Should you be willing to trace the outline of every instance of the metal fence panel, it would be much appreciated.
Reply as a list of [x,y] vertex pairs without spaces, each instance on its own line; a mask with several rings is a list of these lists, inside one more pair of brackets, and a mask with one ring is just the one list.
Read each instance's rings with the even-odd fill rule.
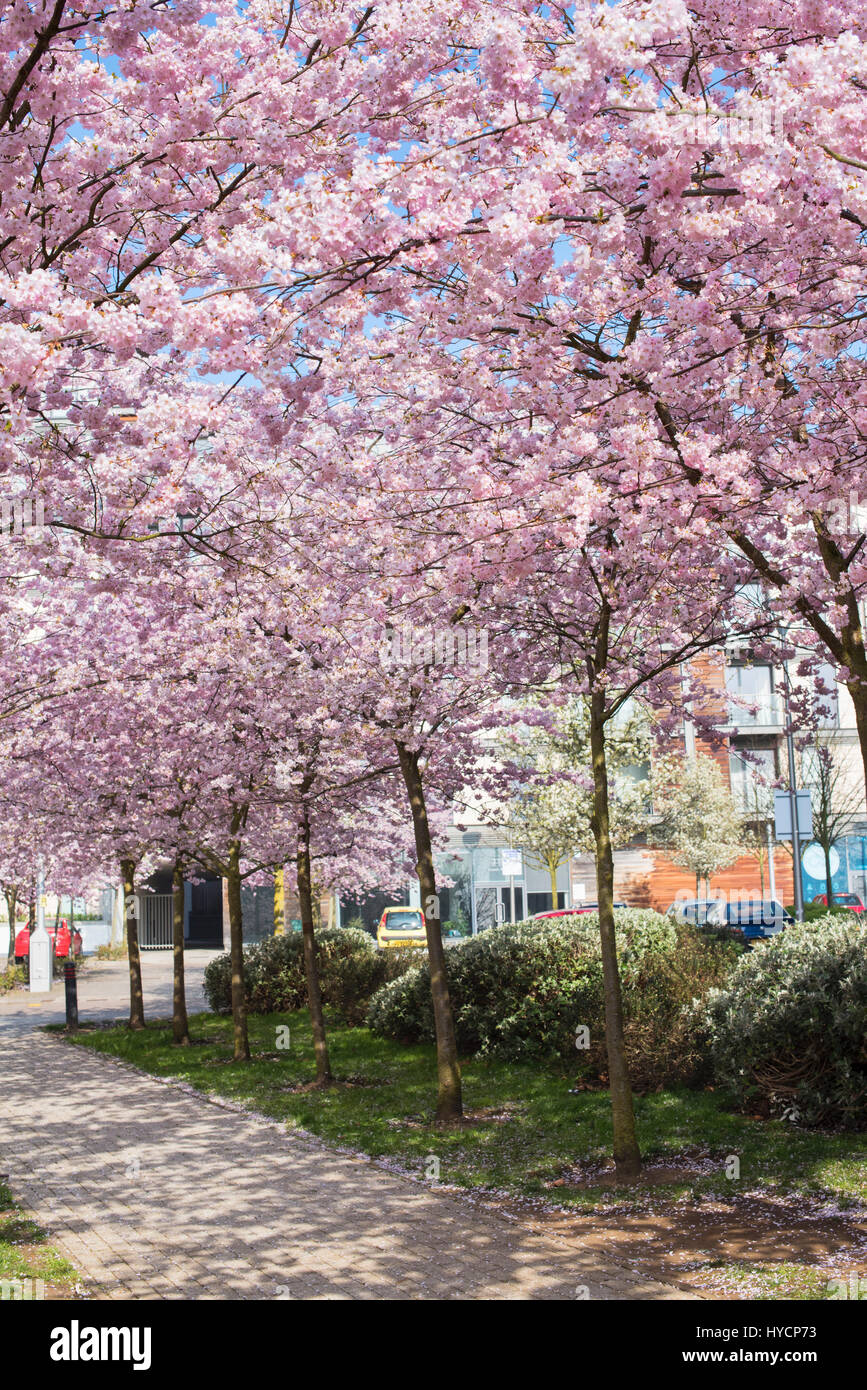
[[138,896],[139,910],[139,942],[141,949],[171,949],[173,940],[172,922],[173,924],[173,894],[142,894]]

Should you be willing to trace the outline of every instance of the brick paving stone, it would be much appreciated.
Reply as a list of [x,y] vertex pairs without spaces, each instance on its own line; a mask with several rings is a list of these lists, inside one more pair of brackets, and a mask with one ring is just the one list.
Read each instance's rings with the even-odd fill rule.
[[591,1299],[696,1299],[696,1294],[649,1279],[582,1248],[580,1240],[547,1234],[448,1192],[439,1192],[224,1104],[220,1105],[91,1052],[76,1050],[73,1064],[63,1042],[44,1034],[19,1032],[0,1041],[4,1102],[0,1125],[0,1162],[14,1192],[79,1271],[90,1296],[96,1299],[570,1299],[587,1285]]

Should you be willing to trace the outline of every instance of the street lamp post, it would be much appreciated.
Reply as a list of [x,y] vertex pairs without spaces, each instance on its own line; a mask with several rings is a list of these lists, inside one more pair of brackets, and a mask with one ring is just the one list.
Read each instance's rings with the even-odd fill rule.
[[796,920],[800,922],[804,921],[803,887],[801,873],[800,841],[798,817],[797,783],[796,777],[794,743],[790,713],[790,684],[787,660],[783,660],[784,693],[784,713],[785,717],[789,780],[789,798],[792,834],[794,890]]
[[767,837],[769,861],[769,881],[770,895],[772,900],[776,900],[776,887],[775,874],[774,851],[775,847],[773,843],[771,822],[767,822]]
[[471,896],[471,933],[474,937],[478,932],[477,920],[475,886],[475,850],[481,839],[481,834],[477,832],[465,832],[462,837],[463,843],[470,852]]

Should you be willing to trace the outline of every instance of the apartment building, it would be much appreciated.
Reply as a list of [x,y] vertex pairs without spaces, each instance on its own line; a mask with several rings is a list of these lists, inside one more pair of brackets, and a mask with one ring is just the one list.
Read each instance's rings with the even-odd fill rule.
[[[785,672],[783,668],[755,659],[735,646],[701,657],[690,668],[707,690],[701,714],[712,717],[718,736],[704,739],[686,719],[678,742],[685,757],[710,756],[718,763],[737,806],[753,830],[757,847],[711,877],[711,891],[735,897],[773,896],[789,904],[795,899],[791,843],[775,841],[773,821],[774,782],[788,787]],[[867,817],[860,749],[851,700],[829,667],[821,673],[827,691],[813,736],[803,727],[796,736],[795,766],[797,785],[811,790],[815,826],[822,806],[837,832],[830,855],[834,893],[855,892],[867,903]],[[674,864],[668,855],[639,841],[615,852],[615,894],[625,902],[664,910],[679,896],[695,895],[695,877],[691,872]],[[814,838],[802,843],[802,882],[805,903],[826,891],[824,851]],[[590,855],[573,859],[570,878],[572,897],[595,896],[595,870]],[[796,706],[808,683],[790,670],[790,705]],[[824,760],[824,777],[818,764]]]

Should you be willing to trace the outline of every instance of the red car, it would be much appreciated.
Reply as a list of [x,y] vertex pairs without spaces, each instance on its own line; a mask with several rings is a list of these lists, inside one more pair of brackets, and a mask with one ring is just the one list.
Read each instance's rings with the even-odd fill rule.
[[[842,892],[834,894],[833,899],[834,905],[847,908],[857,914],[865,912],[865,906],[860,897],[854,893]],[[827,894],[820,894],[813,898],[814,904],[827,906]]]
[[[56,933],[54,925],[47,926],[48,935],[54,947],[55,956],[61,959],[69,956],[71,947],[76,957],[81,955],[83,942],[80,931],[75,927],[71,933],[67,920],[62,919]],[[14,950],[16,962],[22,962],[29,957],[30,943],[30,928],[26,925],[16,934]]]

